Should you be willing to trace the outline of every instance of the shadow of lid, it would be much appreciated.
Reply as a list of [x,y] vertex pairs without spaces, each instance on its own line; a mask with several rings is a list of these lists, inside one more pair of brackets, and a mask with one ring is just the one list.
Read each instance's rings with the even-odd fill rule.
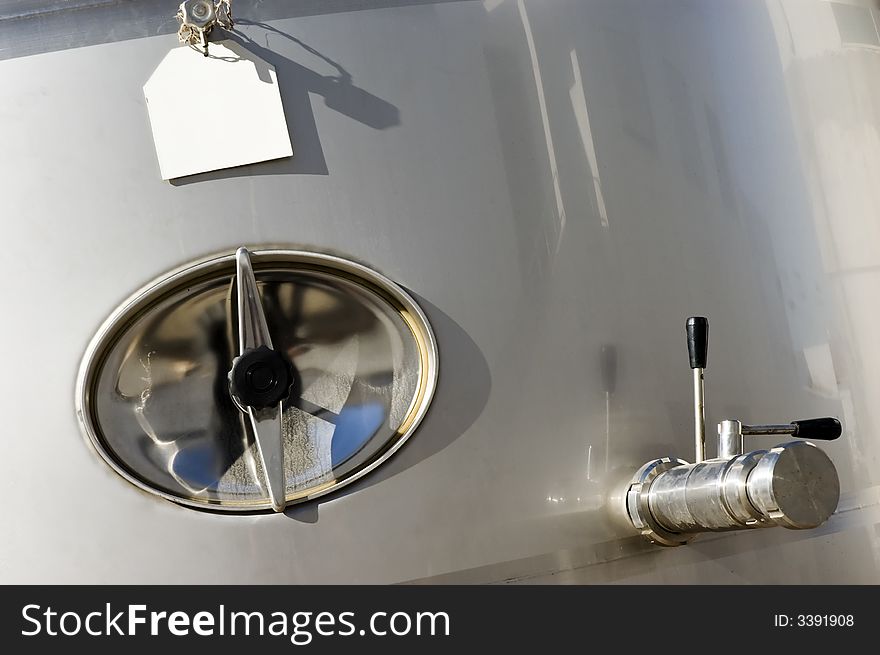
[[438,385],[428,413],[416,431],[392,457],[375,471],[335,492],[314,500],[289,507],[285,512],[288,517],[306,523],[316,523],[318,519],[318,508],[321,503],[335,500],[360,491],[382,482],[428,459],[446,448],[463,435],[482,413],[488,401],[491,387],[491,377],[488,364],[479,347],[452,318],[423,298],[409,291],[425,312],[435,332],[440,360]]

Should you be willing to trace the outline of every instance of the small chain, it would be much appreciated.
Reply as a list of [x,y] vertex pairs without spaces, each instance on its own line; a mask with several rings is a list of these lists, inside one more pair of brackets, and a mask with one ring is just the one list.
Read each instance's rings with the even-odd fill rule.
[[232,29],[234,26],[231,6],[232,0],[216,0],[215,4],[215,8],[217,16],[217,22],[223,27],[227,29]]

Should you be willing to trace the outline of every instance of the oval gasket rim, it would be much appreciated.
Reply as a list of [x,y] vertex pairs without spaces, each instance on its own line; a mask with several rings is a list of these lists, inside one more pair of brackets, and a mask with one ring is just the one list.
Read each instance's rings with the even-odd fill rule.
[[[411,402],[409,411],[395,433],[368,463],[340,479],[325,483],[286,497],[286,508],[333,492],[365,476],[383,464],[410,438],[426,415],[436,390],[439,371],[439,359],[436,338],[426,315],[414,298],[399,285],[372,268],[335,254],[274,246],[260,246],[250,249],[255,270],[278,268],[278,264],[299,265],[303,271],[316,270],[333,273],[358,284],[375,293],[399,311],[403,320],[412,332],[418,347],[420,362],[419,384]],[[259,513],[271,511],[271,503],[209,499],[201,500],[179,496],[151,486],[123,466],[104,445],[96,419],[92,414],[91,391],[102,370],[105,357],[129,322],[148,309],[151,305],[180,287],[188,278],[204,279],[227,266],[234,270],[235,252],[225,251],[184,264],[157,277],[130,295],[111,312],[90,341],[82,358],[76,379],[75,396],[76,413],[81,432],[86,442],[115,473],[140,490],[182,506],[221,513]]]

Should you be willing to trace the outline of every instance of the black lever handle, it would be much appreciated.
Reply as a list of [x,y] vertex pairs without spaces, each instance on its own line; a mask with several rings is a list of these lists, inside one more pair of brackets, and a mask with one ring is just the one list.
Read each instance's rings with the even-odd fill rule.
[[707,364],[708,336],[708,318],[695,316],[687,319],[686,326],[688,348],[690,368],[694,369],[699,368],[706,368]]
[[842,430],[841,423],[837,418],[831,417],[818,418],[794,421],[791,422],[796,428],[794,436],[805,439],[822,440],[834,440],[841,436]]

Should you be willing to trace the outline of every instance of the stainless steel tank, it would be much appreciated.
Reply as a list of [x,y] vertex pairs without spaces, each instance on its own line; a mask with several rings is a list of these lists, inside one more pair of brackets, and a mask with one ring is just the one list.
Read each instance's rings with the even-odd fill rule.
[[[880,85],[880,8],[875,1],[757,0],[724,3],[556,0],[360,0],[236,3],[236,28],[246,46],[275,67],[295,156],[163,182],[156,158],[142,86],[176,40],[175,2],[94,3],[0,0],[0,157],[5,252],[2,401],[6,458],[0,580],[5,583],[517,582],[880,583],[879,352],[876,330],[880,281]],[[276,512],[234,516],[172,504],[119,478],[81,435],[75,405],[77,371],[103,321],[139,288],[169,271],[242,246],[326,253],[367,266],[402,289],[425,316],[438,346],[439,381],[422,421],[395,453],[345,487]],[[818,529],[718,532],[671,551],[654,547],[609,513],[623,481],[648,460],[694,452],[691,379],[682,362],[682,320],[693,313],[711,318],[714,342],[706,399],[707,421],[837,416],[843,437],[823,447],[840,477],[836,513]],[[779,438],[754,437],[751,447],[771,452]]]

